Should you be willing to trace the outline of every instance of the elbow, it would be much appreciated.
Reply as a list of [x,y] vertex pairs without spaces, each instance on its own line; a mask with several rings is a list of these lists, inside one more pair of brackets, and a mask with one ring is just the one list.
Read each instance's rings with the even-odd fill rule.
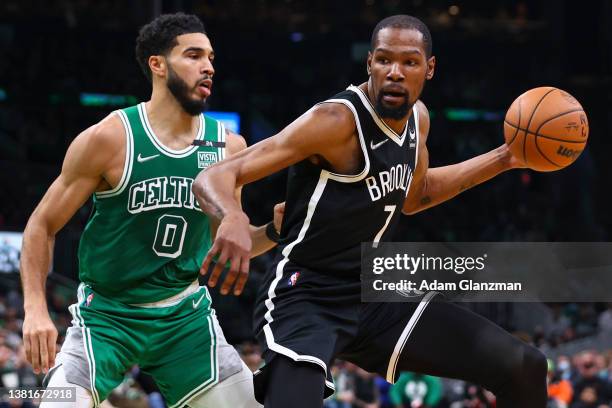
[[420,211],[422,209],[418,207],[418,203],[414,200],[405,200],[401,210],[402,214],[407,215],[412,215]]
[[202,198],[204,194],[204,179],[203,172],[199,173],[193,182],[191,188],[191,190],[195,197],[200,198]]
[[426,195],[417,199],[416,199],[405,202],[402,209],[402,213],[406,215],[413,215],[422,211],[434,205],[430,196]]
[[405,215],[413,215],[421,211],[422,209],[418,207],[414,206],[404,206],[402,209],[402,214]]
[[192,184],[191,190],[194,195],[198,198],[205,199],[206,190],[205,186],[210,185],[210,178],[214,171],[214,165],[201,171],[196,177]]

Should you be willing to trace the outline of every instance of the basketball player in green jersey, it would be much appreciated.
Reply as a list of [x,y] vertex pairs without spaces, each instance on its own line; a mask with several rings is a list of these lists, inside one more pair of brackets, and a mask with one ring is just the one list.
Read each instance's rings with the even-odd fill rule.
[[[89,408],[100,404],[134,364],[153,376],[170,407],[200,407],[231,408],[260,406],[253,398],[252,375],[233,348],[227,344],[216,318],[207,289],[198,285],[197,279],[203,259],[210,246],[215,227],[201,211],[191,189],[192,181],[202,169],[247,147],[241,137],[225,130],[224,125],[202,114],[212,86],[214,52],[201,22],[196,16],[179,13],[159,17],[141,29],[136,46],[137,58],[152,86],[151,100],[113,113],[80,134],[68,149],[60,176],[55,180],[30,218],[24,234],[21,271],[23,284],[25,316],[23,330],[26,353],[35,371],[47,373],[48,387],[65,386],[76,387],[77,403],[45,403],[41,406]],[[45,286],[55,235],[93,193],[94,210],[80,240],[78,302],[70,307],[73,320],[60,353],[55,359],[57,332],[49,316],[45,299]],[[252,255],[261,254],[275,245],[267,236],[265,227],[252,228]],[[246,273],[238,281],[224,283],[220,291],[225,294],[234,282],[234,293],[239,295],[246,281]],[[282,208],[278,207],[276,217],[280,223]]]

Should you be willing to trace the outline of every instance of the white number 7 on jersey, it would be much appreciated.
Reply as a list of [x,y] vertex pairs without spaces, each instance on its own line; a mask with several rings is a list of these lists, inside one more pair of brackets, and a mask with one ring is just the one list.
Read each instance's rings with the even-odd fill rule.
[[395,205],[387,205],[383,208],[385,212],[389,212],[389,214],[385,222],[385,223],[381,229],[376,235],[373,241],[372,247],[377,248],[380,240],[385,231],[386,230],[393,215],[397,206]]

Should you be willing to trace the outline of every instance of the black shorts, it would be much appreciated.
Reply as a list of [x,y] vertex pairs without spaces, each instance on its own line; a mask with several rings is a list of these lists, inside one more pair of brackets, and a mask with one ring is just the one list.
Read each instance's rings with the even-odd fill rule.
[[[400,303],[361,303],[361,284],[358,278],[343,278],[314,271],[294,264],[284,258],[267,273],[257,299],[254,317],[255,333],[263,349],[263,357],[268,365],[278,353],[294,360],[319,365],[326,374],[326,397],[333,393],[334,387],[329,368],[336,357],[353,363],[370,372],[375,372],[393,384],[399,375],[396,371],[397,361],[405,344],[423,312],[437,292],[430,292],[422,296],[419,301]],[[267,375],[265,366],[256,373],[254,381],[256,398],[262,402]]]

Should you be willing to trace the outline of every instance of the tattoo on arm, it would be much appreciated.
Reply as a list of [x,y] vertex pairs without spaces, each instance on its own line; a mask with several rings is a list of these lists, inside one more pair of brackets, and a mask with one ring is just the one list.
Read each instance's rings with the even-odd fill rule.
[[431,203],[431,198],[430,196],[426,196],[422,198],[420,202],[421,205],[426,205],[430,203]]

